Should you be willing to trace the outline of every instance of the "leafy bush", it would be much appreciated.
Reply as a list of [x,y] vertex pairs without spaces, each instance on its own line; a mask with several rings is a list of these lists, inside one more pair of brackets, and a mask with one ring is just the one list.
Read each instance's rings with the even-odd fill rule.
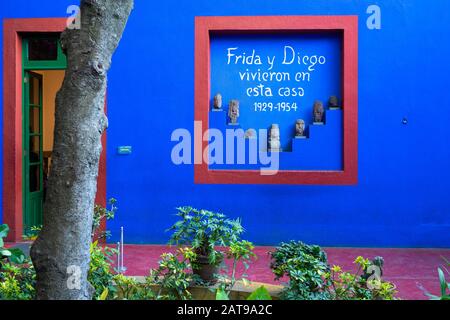
[[125,276],[122,274],[118,274],[114,276],[114,284],[117,288],[116,293],[113,298],[116,300],[139,300],[152,299],[154,296],[152,290],[147,288],[145,284],[138,283],[134,278]]
[[190,260],[195,257],[195,253],[189,248],[179,248],[176,254],[169,253],[165,253],[161,256],[162,260],[159,263],[159,267],[155,269],[150,270],[150,274],[146,279],[147,286],[156,285],[160,288],[155,294],[155,299],[162,300],[188,300],[192,298],[192,296],[188,289],[192,285],[199,281],[199,277],[190,271],[191,267]]
[[318,246],[305,244],[299,241],[292,241],[288,243],[281,243],[274,251],[269,253],[272,261],[270,266],[277,280],[285,276],[289,277],[289,284],[283,289],[280,298],[290,300],[322,300],[330,298],[330,294],[326,289],[330,282],[324,277],[329,271],[326,253]]
[[33,300],[35,297],[35,289],[36,277],[34,268],[30,261],[26,261],[26,263],[18,265],[11,263],[6,263],[1,266],[0,271],[0,300]]
[[321,250],[319,246],[307,245],[301,242],[292,241],[288,243],[282,243],[275,251],[270,253],[272,258],[271,267],[277,279],[287,276],[290,282],[282,292],[281,298],[291,300],[321,300],[325,299],[346,300],[390,300],[395,299],[396,292],[395,287],[392,283],[382,280],[383,267],[384,261],[382,257],[376,257],[371,261],[360,256],[356,258],[354,262],[358,267],[358,271],[355,273],[345,272],[338,266],[329,267],[326,254]]
[[[231,243],[228,250],[225,254],[227,258],[232,260],[232,265],[230,278],[226,273],[218,275],[219,283],[219,288],[224,294],[228,295],[235,284],[237,280],[236,273],[237,266],[240,261],[244,267],[244,272],[241,276],[241,280],[245,283],[247,282],[247,271],[252,258],[256,258],[256,256],[253,252],[254,247],[253,243],[245,240],[242,240]],[[224,267],[224,271],[228,271],[226,267]]]
[[32,226],[28,232],[24,235],[23,234],[23,239],[26,241],[34,241],[36,240],[38,235],[42,228],[42,225],[38,225],[40,226]]
[[116,206],[117,200],[111,197],[108,201],[110,208],[99,206],[101,205],[95,205],[94,210],[92,228],[92,237],[93,241],[102,239],[106,239],[110,237],[110,231],[107,230],[103,231],[100,230],[101,223],[105,220],[109,220],[113,219],[118,208]]
[[333,266],[330,272],[325,277],[330,280],[330,285],[328,288],[332,299],[339,300],[391,300],[395,299],[396,290],[394,285],[387,281],[381,280],[383,260],[380,256],[371,261],[360,256],[355,259],[354,263],[358,266],[358,271],[354,274],[342,271],[341,267],[337,266]]
[[233,220],[229,219],[223,214],[205,210],[200,210],[190,207],[179,207],[176,215],[182,218],[167,230],[173,232],[169,242],[170,244],[183,245],[190,245],[197,256],[203,256],[208,257],[209,262],[214,265],[218,265],[223,260],[223,253],[215,249],[216,246],[228,246],[232,243],[238,241],[240,236],[244,231],[239,219]]
[[[7,249],[3,248],[3,237],[6,237],[9,230],[8,225],[0,225],[0,282],[0,299],[31,299],[34,295],[35,275],[35,271],[31,262],[26,259],[22,251],[18,249]],[[113,262],[113,258],[117,253],[115,249],[106,246],[101,248],[97,240],[92,242],[90,249],[90,268],[88,274],[88,280],[94,288],[93,299],[103,299],[115,297],[117,290],[113,280],[115,273],[112,266]],[[97,205],[95,207],[92,229],[92,237],[98,239],[108,237],[109,231],[101,232],[99,228],[103,219],[112,219],[117,209],[115,206],[116,200],[111,198],[109,201],[111,208],[107,209]],[[34,241],[42,227],[37,226],[32,228],[32,234],[27,235],[26,239]],[[8,260],[12,263],[2,265],[2,260]]]
[[151,269],[149,274],[145,279],[145,283],[139,283],[133,278],[127,277],[121,274],[114,276],[114,282],[117,288],[115,299],[132,300],[189,300],[193,298],[188,288],[199,280],[197,276],[190,271],[191,267],[189,261],[195,255],[190,248],[179,248],[175,254],[171,253],[165,253],[161,255],[158,268]]
[[98,241],[94,241],[90,247],[90,268],[88,272],[88,280],[94,288],[95,292],[93,296],[94,299],[99,299],[104,291],[108,289],[108,297],[114,296],[116,289],[113,282],[114,276],[113,269],[111,266],[113,262],[113,256],[117,255],[117,250],[106,246],[102,247],[98,245]]
[[4,246],[4,242],[3,238],[7,236],[9,232],[9,228],[7,224],[4,224],[0,225],[0,269],[2,265],[2,259],[3,261],[7,260],[14,263],[24,263],[25,261],[25,256],[21,249],[15,248],[6,249]]

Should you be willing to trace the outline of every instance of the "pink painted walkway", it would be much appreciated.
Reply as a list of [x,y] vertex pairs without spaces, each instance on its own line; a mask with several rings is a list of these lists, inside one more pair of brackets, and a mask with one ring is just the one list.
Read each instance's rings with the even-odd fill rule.
[[[437,274],[437,268],[443,264],[442,256],[450,260],[450,249],[418,249],[354,248],[325,248],[330,264],[340,265],[345,270],[351,270],[356,271],[353,267],[353,262],[356,257],[360,255],[371,259],[376,256],[381,256],[385,259],[384,273],[383,277],[387,280],[391,281],[396,284],[399,293],[398,296],[403,299],[412,299],[416,300],[427,299],[417,285],[425,287],[430,292],[436,295],[439,291],[439,284]],[[160,256],[163,252],[170,252],[174,249],[163,245],[125,245],[124,263],[127,268],[126,275],[147,275],[150,268],[157,267]],[[274,281],[274,278],[269,267],[270,261],[268,253],[273,247],[256,247],[255,252],[259,258],[253,263],[252,263],[248,272],[250,280],[275,284],[280,282]]]

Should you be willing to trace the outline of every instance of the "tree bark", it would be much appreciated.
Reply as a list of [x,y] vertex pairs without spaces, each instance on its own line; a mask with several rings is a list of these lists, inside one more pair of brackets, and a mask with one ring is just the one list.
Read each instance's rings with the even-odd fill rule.
[[63,84],[56,97],[54,144],[51,173],[49,179],[46,200],[44,204],[43,227],[31,250],[32,261],[37,273],[37,299],[92,299],[93,289],[87,280],[90,260],[89,248],[91,241],[91,231],[95,197],[97,189],[97,181],[99,160],[102,148],[101,136],[107,125],[107,119],[104,113],[104,106],[107,77],[112,55],[116,49],[133,6],[133,0],[82,0],[80,4],[81,24],[80,29],[66,29],[61,36],[61,45],[67,57],[67,67]]

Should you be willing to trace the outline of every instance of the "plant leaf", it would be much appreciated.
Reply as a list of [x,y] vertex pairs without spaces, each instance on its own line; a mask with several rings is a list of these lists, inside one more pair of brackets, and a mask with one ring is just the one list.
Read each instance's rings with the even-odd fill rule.
[[0,257],[2,256],[7,257],[11,256],[11,252],[9,250],[5,249],[0,249]]
[[21,249],[17,248],[11,248],[9,250],[11,254],[8,259],[12,262],[16,264],[20,264],[24,263],[25,259],[25,255]]
[[446,294],[447,285],[444,274],[441,268],[438,268],[439,279],[440,283],[441,291],[441,296],[445,296]]
[[6,237],[9,231],[9,228],[7,224],[3,224],[1,225],[0,226],[0,238]]
[[220,288],[218,290],[217,288],[216,296],[216,300],[230,300],[227,293],[223,290],[225,289]]
[[265,286],[261,286],[254,291],[248,296],[247,300],[272,300],[272,299],[269,292]]
[[109,292],[108,288],[105,287],[103,291],[99,297],[98,300],[106,300],[107,297]]

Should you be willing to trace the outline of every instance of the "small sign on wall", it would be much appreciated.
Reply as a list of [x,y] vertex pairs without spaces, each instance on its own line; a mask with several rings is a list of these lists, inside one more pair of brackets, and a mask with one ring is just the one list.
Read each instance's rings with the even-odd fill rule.
[[128,155],[132,153],[132,146],[118,146],[117,149],[117,154],[122,155]]

